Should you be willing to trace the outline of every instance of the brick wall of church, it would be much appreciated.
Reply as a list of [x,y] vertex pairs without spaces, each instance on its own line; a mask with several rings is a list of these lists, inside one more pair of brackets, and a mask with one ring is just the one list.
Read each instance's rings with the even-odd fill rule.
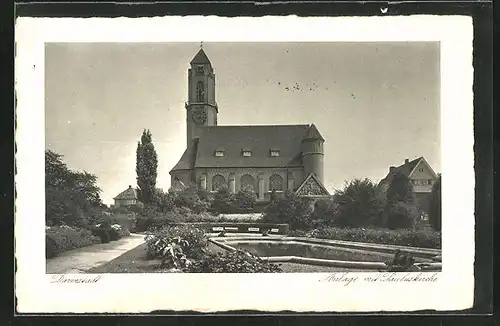
[[195,181],[194,178],[194,174],[192,170],[179,170],[181,171],[176,171],[172,172],[171,177],[171,185],[175,184],[176,179],[180,181],[185,185],[187,185],[190,183]]
[[210,168],[206,169],[196,169],[195,173],[196,177],[196,181],[198,185],[205,186],[207,190],[215,190],[213,182],[215,176],[221,176],[224,180],[225,185],[236,192],[240,190],[242,186],[242,177],[245,175],[250,175],[254,182],[254,186],[259,200],[270,200],[270,179],[272,175],[278,175],[282,178],[283,190],[292,189],[296,188],[303,181],[304,175],[302,168],[285,169],[283,168]]

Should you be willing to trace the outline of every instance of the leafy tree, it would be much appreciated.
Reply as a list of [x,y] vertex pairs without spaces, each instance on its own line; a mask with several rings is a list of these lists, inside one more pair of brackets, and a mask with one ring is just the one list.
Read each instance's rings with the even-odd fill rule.
[[85,219],[89,216],[97,214],[106,209],[101,200],[100,195],[101,190],[97,185],[97,176],[86,172],[71,171],[63,161],[63,156],[47,149],[45,153],[45,166],[46,206],[46,223],[49,225],[58,225],[62,224],[75,225],[83,225],[87,223]]
[[205,212],[210,205],[211,195],[206,191],[202,189],[195,184],[191,182],[190,184],[181,188],[175,190],[171,188],[169,192],[169,196],[173,199],[174,205],[179,208],[183,207],[193,211],[193,212],[198,213]]
[[145,204],[151,204],[154,199],[154,193],[156,184],[157,174],[158,160],[154,145],[152,141],[152,136],[150,130],[144,130],[142,135],[141,140],[138,144],[136,152],[136,167],[138,191],[139,200]]
[[409,178],[398,170],[394,175],[392,180],[387,190],[387,197],[384,220],[383,225],[391,229],[402,228],[411,228],[415,224],[419,214],[417,208],[417,202],[413,190],[413,186]]
[[154,202],[159,212],[165,213],[171,211],[175,206],[175,201],[174,196],[173,194],[168,192],[166,194],[161,188],[157,188],[154,193]]
[[397,202],[401,202],[406,203],[411,205],[415,203],[415,199],[413,191],[413,186],[408,177],[400,172],[396,172],[394,175],[392,180],[387,190],[387,204],[389,207],[393,205]]
[[280,198],[275,201],[270,203],[266,208],[263,217],[263,221],[274,223],[288,223],[291,230],[302,229],[308,229],[312,226],[311,219],[311,212],[312,210],[307,202],[299,197],[288,189],[285,193],[284,198]]
[[376,184],[368,179],[361,180],[355,179],[346,184],[344,189],[336,191],[333,197],[333,201],[335,205],[337,217],[334,222],[337,226],[346,227],[357,227],[376,226],[381,224],[383,214],[384,202]]
[[400,201],[395,203],[389,207],[386,213],[387,215],[387,219],[386,226],[390,229],[413,229],[419,217],[419,213],[417,209],[414,205],[408,204]]
[[441,231],[442,214],[441,205],[441,174],[439,174],[437,179],[433,186],[432,190],[430,203],[429,208],[429,222],[432,227],[433,228],[438,231]]

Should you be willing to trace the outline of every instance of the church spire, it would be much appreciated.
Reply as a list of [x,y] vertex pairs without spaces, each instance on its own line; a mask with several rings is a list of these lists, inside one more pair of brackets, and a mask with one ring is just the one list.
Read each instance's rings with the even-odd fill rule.
[[192,64],[190,65],[197,64],[207,64],[211,66],[211,63],[204,51],[201,43],[200,48],[200,49],[198,52],[195,56],[190,63]]

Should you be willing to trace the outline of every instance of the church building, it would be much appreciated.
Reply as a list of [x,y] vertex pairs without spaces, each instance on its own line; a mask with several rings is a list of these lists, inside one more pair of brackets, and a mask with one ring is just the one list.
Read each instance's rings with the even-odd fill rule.
[[204,50],[200,49],[191,62],[188,71],[188,100],[185,105],[187,130],[187,147],[180,159],[170,172],[172,185],[195,183],[207,190],[214,192],[223,187],[228,187],[233,194],[242,189],[254,190],[258,201],[268,201],[273,190],[278,193],[288,190],[296,192],[300,196],[316,199],[331,197],[323,184],[324,139],[314,124],[288,125],[255,125],[221,126],[217,124],[219,109],[215,97],[215,76],[213,67]]

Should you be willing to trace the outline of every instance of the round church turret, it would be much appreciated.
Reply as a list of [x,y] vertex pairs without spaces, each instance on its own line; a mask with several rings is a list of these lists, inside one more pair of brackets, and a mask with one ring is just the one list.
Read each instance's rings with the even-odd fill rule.
[[324,153],[323,148],[324,140],[314,124],[309,127],[307,134],[303,139],[301,144],[302,150],[302,159],[305,173],[304,176],[305,177],[312,173],[323,183],[323,161]]

